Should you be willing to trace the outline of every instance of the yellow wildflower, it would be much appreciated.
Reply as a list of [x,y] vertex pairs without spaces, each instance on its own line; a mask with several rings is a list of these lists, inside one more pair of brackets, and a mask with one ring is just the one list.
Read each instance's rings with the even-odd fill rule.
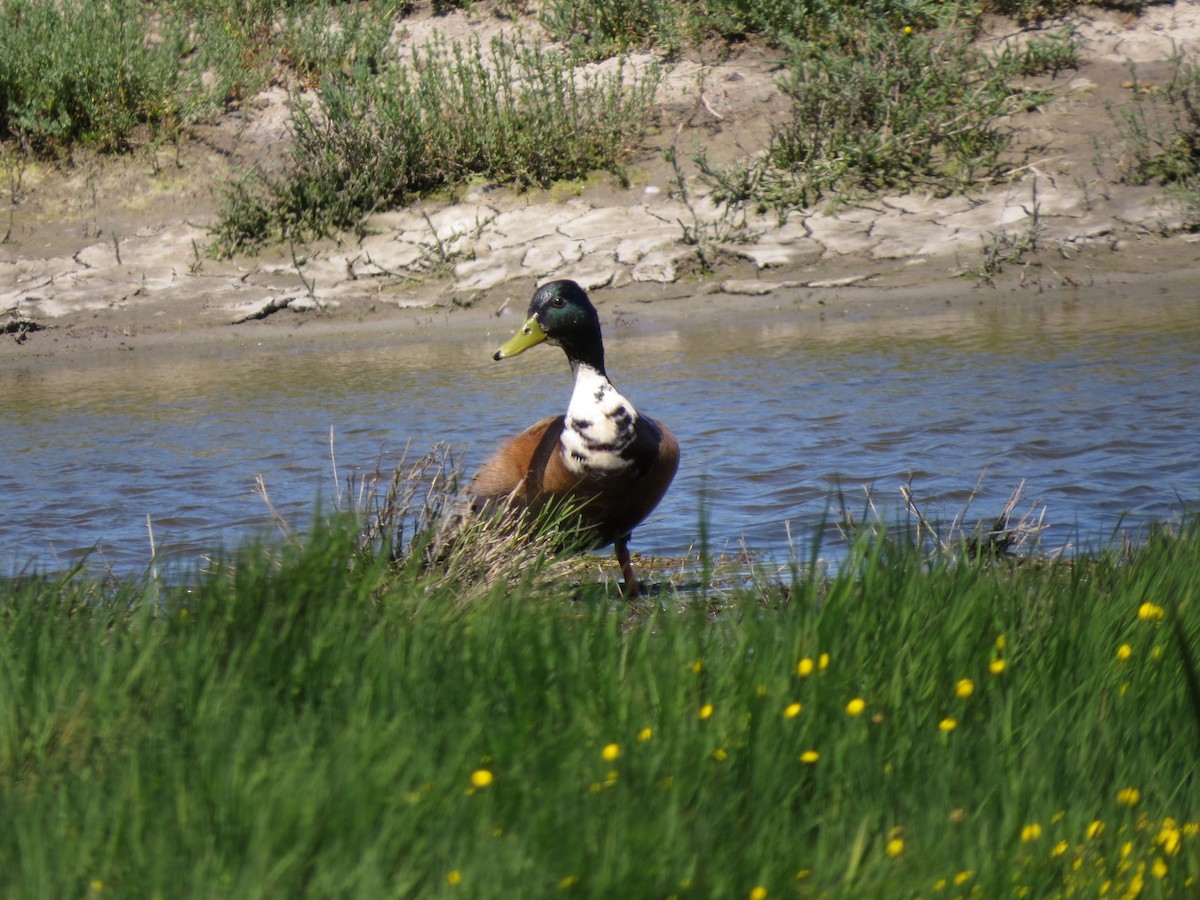
[[956,683],[955,690],[956,696],[963,699],[970,697],[974,691],[974,684],[972,680],[968,678],[963,678]]
[[1061,840],[1051,849],[1051,857],[1058,857],[1064,855],[1069,848],[1069,843],[1065,840]]
[[723,748],[719,747],[714,750],[712,755],[714,760],[720,762],[725,761],[728,757],[728,752]]
[[1165,611],[1162,606],[1149,602],[1144,602],[1139,606],[1138,613],[1138,618],[1145,621],[1155,621],[1162,620],[1165,615]]
[[98,893],[103,891],[105,886],[102,880],[98,879],[93,879],[90,883],[90,887],[92,891]]
[[603,760],[609,762],[615,761],[620,755],[620,745],[616,743],[609,743],[602,748],[601,755]]
[[1164,878],[1168,873],[1168,866],[1162,859],[1156,857],[1151,869],[1151,873],[1155,878],[1160,879]]
[[968,870],[957,872],[953,878],[953,884],[956,886],[960,886],[968,881],[972,878],[973,874],[972,872]]
[[989,672],[993,675],[997,676],[1005,672],[1006,664],[1005,660],[1001,658],[993,659],[989,664]]
[[712,704],[704,704],[700,709],[698,715],[701,720],[706,720],[713,714],[714,708]]
[[1031,823],[1024,826],[1021,831],[1020,838],[1021,842],[1030,842],[1039,839],[1042,833],[1042,829],[1039,823]]
[[702,661],[698,659],[692,663],[691,667],[691,671],[696,674],[700,674],[703,670],[704,667]]
[[911,35],[913,32],[912,26],[905,25],[903,29],[903,34],[907,36]]
[[800,761],[807,764],[814,764],[819,760],[820,756],[819,752],[815,750],[808,750],[800,755]]
[[1104,829],[1104,823],[1099,820],[1093,820],[1087,827],[1085,831],[1085,838],[1089,840],[1098,836]]
[[894,837],[886,843],[885,851],[888,856],[892,858],[897,858],[903,853],[905,846],[903,839],[898,837]]
[[1134,787],[1126,787],[1117,792],[1117,800],[1118,804],[1131,807],[1137,805],[1140,800],[1140,790]]
[[952,717],[946,717],[939,722],[938,726],[941,731],[948,733],[954,730],[957,726],[957,720]]
[[830,661],[830,653],[824,652],[820,654],[819,653],[817,665],[819,670],[823,671],[828,668]]
[[802,705],[798,702],[794,702],[785,707],[783,714],[785,718],[794,718],[800,714],[802,710]]
[[1006,638],[1004,634],[999,634],[995,640],[994,644],[996,651],[1003,651],[1006,647]]
[[462,875],[460,871],[455,869],[447,873],[446,877],[447,883],[453,886],[461,883],[462,879]]
[[813,660],[806,657],[798,661],[796,670],[798,675],[801,677],[808,677],[813,671],[815,666]]
[[1181,845],[1181,831],[1172,824],[1165,823],[1156,838],[1156,842],[1162,847],[1163,851],[1169,855],[1174,855],[1178,853]]
[[1132,648],[1130,644],[1126,643],[1122,643],[1117,649],[1116,654],[1119,661],[1128,661],[1132,655]]
[[764,900],[768,895],[767,889],[761,885],[757,885],[749,892],[749,900]]
[[486,769],[478,769],[471,774],[470,781],[473,787],[482,789],[487,787],[493,782],[494,778],[492,772]]
[[636,739],[640,742],[646,742],[652,739],[653,733],[652,729],[648,727],[644,727],[638,734]]
[[866,702],[861,698],[854,698],[846,705],[846,713],[852,717],[857,717],[865,710]]
[[565,890],[569,889],[575,885],[580,879],[580,875],[572,874],[563,877],[558,884],[558,888]]

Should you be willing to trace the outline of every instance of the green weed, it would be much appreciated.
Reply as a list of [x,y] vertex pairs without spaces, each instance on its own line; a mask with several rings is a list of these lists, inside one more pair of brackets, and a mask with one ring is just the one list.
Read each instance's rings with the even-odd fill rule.
[[1128,103],[1110,110],[1124,143],[1123,176],[1130,182],[1136,184],[1156,183],[1167,185],[1176,204],[1183,213],[1185,228],[1200,228],[1200,66],[1194,60],[1180,56],[1174,59],[1169,77],[1161,84],[1144,82],[1139,78],[1136,66],[1131,65],[1128,86],[1132,96]]
[[477,174],[519,186],[543,186],[597,169],[618,170],[632,139],[647,125],[657,72],[629,75],[621,70],[581,77],[562,53],[496,38],[485,51],[478,41],[455,46],[438,39],[415,51],[411,63],[394,61],[378,73],[358,68],[348,77],[326,77],[316,109],[302,104],[294,111],[295,144],[288,169],[280,176],[251,175],[231,187],[216,234],[218,251],[228,253],[276,236],[304,237],[353,226],[372,210],[398,206],[415,197],[453,186]]

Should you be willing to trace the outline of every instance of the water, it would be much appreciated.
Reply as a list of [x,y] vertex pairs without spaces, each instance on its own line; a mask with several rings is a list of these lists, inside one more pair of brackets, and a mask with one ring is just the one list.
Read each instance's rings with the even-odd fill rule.
[[[640,408],[670,424],[684,453],[677,481],[654,516],[635,533],[634,549],[657,554],[683,554],[699,542],[702,515],[714,549],[748,547],[780,562],[805,549],[840,491],[851,509],[862,512],[867,489],[886,516],[901,509],[899,485],[908,482],[928,515],[949,520],[975,495],[971,511],[994,517],[1017,484],[1046,505],[1047,543],[1101,544],[1117,529],[1174,517],[1200,496],[1200,299],[1169,302],[1052,304],[1015,310],[967,304],[941,315],[871,323],[789,319],[785,313],[713,327],[609,329],[609,370],[617,384]],[[542,347],[500,364],[489,358],[513,321],[488,332],[481,326],[423,341],[412,329],[361,341],[333,338],[134,351],[100,362],[65,359],[44,367],[15,362],[2,372],[0,463],[0,572],[63,567],[81,559],[129,575],[144,571],[150,560],[150,521],[160,560],[190,566],[224,546],[271,531],[271,517],[254,484],[261,475],[275,510],[299,529],[337,500],[329,430],[344,492],[346,473],[386,469],[445,440],[470,471],[505,436],[566,407],[570,376],[559,351]]]

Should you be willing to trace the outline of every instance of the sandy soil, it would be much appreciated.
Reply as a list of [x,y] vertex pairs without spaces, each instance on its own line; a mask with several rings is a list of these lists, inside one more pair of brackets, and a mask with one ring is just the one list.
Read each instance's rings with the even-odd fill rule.
[[[1165,77],[1171,54],[1200,47],[1200,3],[1181,2],[1153,7],[1141,18],[1096,11],[1072,20],[1085,42],[1081,68],[1044,82],[1055,101],[1010,123],[1016,134],[1013,178],[967,197],[894,196],[837,209],[819,208],[781,223],[768,216],[751,222],[755,241],[720,244],[716,272],[699,275],[695,247],[684,242],[681,221],[717,216],[702,196],[689,208],[673,196],[663,146],[702,147],[719,162],[760,148],[784,107],[768,54],[754,47],[719,62],[696,56],[677,63],[659,91],[660,127],[639,152],[627,188],[606,177],[549,191],[518,194],[488,185],[457,198],[372,217],[366,238],[325,242],[294,259],[287,248],[229,261],[214,261],[204,254],[223,184],[251,163],[273,164],[287,138],[288,93],[276,86],[174,147],[147,149],[119,159],[78,159],[66,168],[30,163],[0,182],[0,304],[8,323],[0,337],[0,366],[219,340],[271,340],[303,332],[312,339],[353,340],[412,331],[423,334],[515,324],[535,284],[550,277],[575,277],[591,289],[609,328],[710,323],[725,316],[836,317],[877,324],[899,316],[936,315],[950,305],[990,303],[1034,305],[1065,296],[1125,303],[1166,296],[1192,297],[1200,287],[1200,237],[1180,230],[1181,218],[1157,188],[1121,185],[1119,140],[1107,106],[1129,101],[1130,61],[1144,83]],[[1029,228],[1034,207],[1042,230],[1036,251],[1007,266],[990,286],[966,276],[981,265],[986,245]],[[418,41],[431,30],[485,36],[507,24],[483,12],[411,22],[407,40]],[[432,228],[453,255],[435,278],[424,274]],[[983,40],[994,46],[1028,36],[1002,32],[999,26]]]

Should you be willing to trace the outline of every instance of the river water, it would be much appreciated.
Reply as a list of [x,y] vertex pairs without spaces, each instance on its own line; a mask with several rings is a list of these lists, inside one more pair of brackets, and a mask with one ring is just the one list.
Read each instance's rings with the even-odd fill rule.
[[[840,501],[861,514],[868,491],[885,519],[901,515],[900,485],[908,483],[928,516],[949,521],[972,500],[966,519],[995,517],[1017,484],[1046,507],[1044,545],[1096,546],[1153,521],[1174,518],[1200,498],[1200,291],[1195,299],[1133,303],[1072,301],[1018,306],[967,301],[944,313],[870,322],[867,316],[791,321],[787,315],[729,316],[721,326],[700,323],[608,329],[608,368],[615,383],[641,410],[668,423],[683,446],[681,468],[667,499],[634,536],[634,550],[671,556],[697,549],[704,533],[712,550],[747,548],[777,563],[807,553],[820,525]],[[497,364],[489,357],[517,323],[511,318],[423,341],[412,331],[365,340],[243,341],[110,354],[107,358],[6,366],[0,408],[0,574],[61,568],[82,559],[128,577],[147,570],[153,534],[160,564],[187,570],[218,550],[275,527],[254,482],[261,475],[275,509],[300,530],[347,491],[347,474],[385,470],[446,440],[468,474],[503,437],[565,407],[571,385],[561,352],[545,347]]]

